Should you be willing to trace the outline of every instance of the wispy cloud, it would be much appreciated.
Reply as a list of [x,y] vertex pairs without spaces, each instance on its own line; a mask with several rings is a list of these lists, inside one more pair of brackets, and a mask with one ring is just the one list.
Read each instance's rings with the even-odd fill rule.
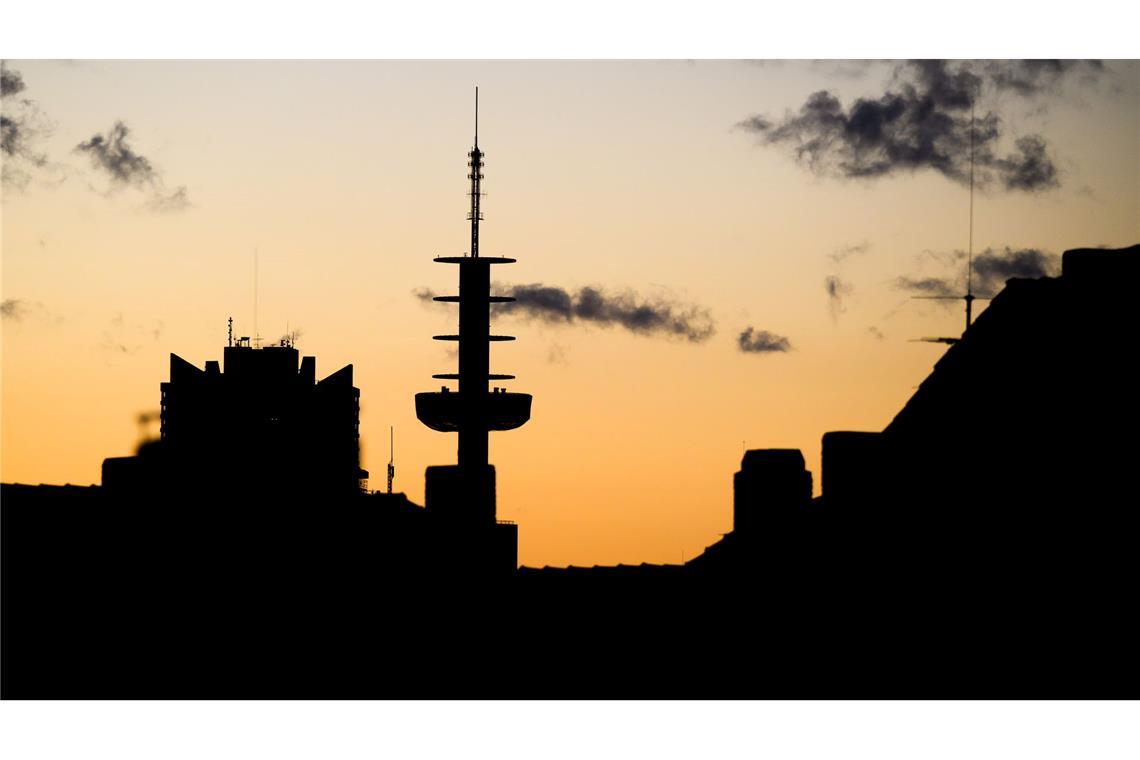
[[829,312],[833,321],[837,321],[839,316],[846,311],[846,300],[854,291],[854,286],[848,278],[841,274],[848,259],[864,255],[870,248],[870,244],[867,240],[862,242],[841,246],[828,255],[828,259],[832,262],[834,271],[825,277],[824,284],[824,289],[827,296]]
[[190,206],[186,188],[181,186],[172,191],[168,191],[162,176],[149,159],[137,152],[128,142],[130,130],[123,121],[116,121],[106,134],[96,134],[89,139],[78,144],[74,150],[88,156],[93,167],[109,178],[111,192],[127,187],[132,187],[147,192],[150,197],[146,205],[151,211],[164,212],[181,211]]
[[959,291],[956,278],[939,278],[935,277],[915,278],[900,275],[895,281],[895,287],[901,290],[909,291],[917,294],[943,297],[963,295]]
[[31,312],[32,305],[22,299],[9,298],[0,302],[0,318],[17,322],[22,320]]
[[845,300],[853,291],[853,285],[838,275],[833,274],[826,277],[824,283],[824,287],[828,297],[829,310],[833,321],[846,310]]
[[1104,70],[1099,62],[1061,61],[970,61],[954,63],[938,60],[921,60],[897,63],[892,87],[876,98],[859,98],[846,107],[834,93],[824,89],[811,95],[798,111],[777,119],[758,114],[741,121],[737,126],[759,137],[762,144],[790,148],[794,156],[817,174],[853,178],[876,178],[921,170],[933,170],[958,183],[968,182],[971,151],[974,155],[975,181],[982,187],[996,186],[1009,191],[1041,191],[1060,185],[1059,173],[1045,139],[1032,133],[1015,139],[1011,150],[998,152],[1004,129],[999,115],[989,111],[970,118],[984,88],[1033,98],[1055,90],[1063,79],[1078,72],[1093,78]]
[[[715,323],[707,308],[661,296],[642,296],[631,290],[611,291],[599,286],[582,287],[575,290],[538,283],[517,285],[496,283],[492,288],[494,295],[516,298],[514,302],[493,305],[493,313],[541,321],[549,324],[615,326],[639,335],[680,338],[696,343],[704,342],[715,334]],[[430,301],[436,294],[428,289],[419,289],[413,295],[424,301]]]
[[108,354],[117,354],[134,355],[151,344],[155,343],[161,339],[165,326],[161,320],[156,320],[152,323],[134,322],[128,324],[122,313],[116,313],[103,333],[99,348]]
[[1058,255],[1038,249],[1014,249],[1007,247],[1001,250],[989,249],[974,257],[973,265],[975,288],[980,295],[992,295],[999,291],[1009,278],[1037,278],[1056,275],[1059,271],[1060,259]]
[[39,138],[51,131],[47,121],[33,100],[21,96],[27,88],[21,73],[0,62],[0,165],[0,182],[5,190],[23,190],[31,179],[31,170],[45,167],[48,163],[47,155],[38,151],[35,146]]
[[789,338],[764,330],[758,330],[749,325],[745,330],[740,333],[737,339],[738,349],[745,353],[783,353],[792,350]]
[[[1014,248],[1007,246],[1002,248],[988,248],[973,257],[973,289],[975,294],[982,297],[991,297],[1001,290],[1009,278],[1035,278],[1057,275],[1060,265],[1060,256],[1044,250],[1032,248]],[[897,288],[918,294],[944,297],[964,295],[966,290],[965,260],[968,255],[963,251],[955,251],[949,256],[939,256],[962,265],[962,271],[950,276],[914,278],[905,276],[896,278],[895,284]]]
[[841,246],[829,255],[830,259],[837,264],[839,264],[852,257],[856,256],[860,256],[866,253],[870,250],[870,245],[869,241],[863,241],[858,243]]

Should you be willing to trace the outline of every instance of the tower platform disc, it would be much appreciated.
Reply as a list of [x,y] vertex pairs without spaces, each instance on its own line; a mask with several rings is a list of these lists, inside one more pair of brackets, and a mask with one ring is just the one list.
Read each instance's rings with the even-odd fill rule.
[[429,428],[441,432],[456,432],[465,424],[491,431],[504,431],[519,428],[530,419],[532,399],[530,394],[503,392],[488,392],[473,400],[466,395],[455,392],[424,392],[415,394],[416,414],[418,419]]

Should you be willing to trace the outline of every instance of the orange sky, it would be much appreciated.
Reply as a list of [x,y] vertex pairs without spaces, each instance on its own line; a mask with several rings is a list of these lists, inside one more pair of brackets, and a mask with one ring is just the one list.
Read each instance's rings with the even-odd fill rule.
[[[955,274],[942,254],[967,247],[968,190],[931,169],[853,181],[813,173],[781,146],[763,146],[735,124],[757,113],[778,120],[824,88],[847,103],[899,87],[893,63],[848,67],[796,61],[762,65],[733,62],[11,62],[39,116],[35,147],[50,159],[21,188],[5,182],[2,212],[2,295],[16,307],[3,318],[1,475],[4,482],[98,483],[101,460],[133,450],[138,412],[155,409],[172,351],[197,364],[220,357],[230,314],[241,335],[253,330],[253,250],[260,250],[259,330],[266,339],[299,327],[301,352],[317,356],[320,377],[353,362],[362,398],[363,464],[382,488],[389,425],[396,425],[398,488],[420,503],[425,466],[455,461],[455,438],[423,428],[414,418],[413,393],[437,387],[431,373],[453,371],[454,361],[430,335],[453,330],[455,311],[424,306],[411,293],[420,286],[451,293],[456,271],[430,259],[466,251],[466,151],[470,148],[472,88],[481,86],[480,146],[487,154],[482,252],[520,260],[496,273],[505,281],[573,288],[596,285],[708,308],[718,331],[701,343],[587,325],[556,325],[501,316],[495,327],[520,339],[492,349],[492,370],[519,375],[509,386],[535,395],[532,422],[515,432],[491,435],[491,458],[498,468],[500,517],[520,523],[520,560],[529,565],[680,561],[731,529],[731,478],[744,447],[801,447],[819,483],[819,439],[829,429],[882,429],[944,350],[908,339],[960,331],[960,309],[910,300],[895,279]],[[1059,186],[1042,192],[979,191],[975,200],[975,249],[1121,246],[1140,242],[1140,66],[1116,61],[1096,80],[1067,80],[1036,98],[991,92],[982,103],[1003,118],[1002,150],[1027,133],[1043,135],[1058,168]],[[130,145],[149,160],[162,183],[119,188],[73,148],[120,120],[130,127]],[[741,354],[735,337],[749,325],[789,337],[791,352]],[[182,186],[191,206],[158,214],[147,203]],[[851,287],[840,311],[831,310],[823,282],[835,274]],[[863,250],[836,261],[833,255],[853,245]]]

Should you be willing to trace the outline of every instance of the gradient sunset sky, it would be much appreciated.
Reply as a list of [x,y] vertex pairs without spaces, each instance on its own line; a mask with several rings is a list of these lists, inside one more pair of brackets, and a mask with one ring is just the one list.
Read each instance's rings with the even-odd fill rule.
[[[946,349],[914,338],[958,335],[963,305],[911,298],[961,289],[969,237],[968,126],[975,136],[974,251],[979,255],[978,286],[999,288],[1005,274],[1053,274],[1065,248],[1140,243],[1140,66],[1134,61],[1028,66],[1011,62],[681,61],[607,62],[225,62],[5,61],[2,248],[3,345],[0,475],[4,482],[97,484],[103,457],[130,454],[139,440],[138,414],[156,410],[171,351],[196,364],[221,357],[230,315],[240,336],[254,333],[254,250],[259,260],[258,332],[267,342],[298,329],[300,352],[316,356],[320,378],[351,362],[361,392],[363,464],[382,488],[390,424],[396,426],[396,488],[422,504],[424,467],[455,461],[455,437],[430,431],[414,418],[413,393],[439,388],[431,374],[454,371],[455,359],[431,335],[454,331],[456,310],[427,303],[416,293],[455,291],[456,270],[431,261],[468,250],[466,153],[471,147],[474,86],[480,86],[480,146],[487,154],[481,253],[519,259],[495,272],[503,286],[542,285],[524,292],[568,297],[569,312],[537,299],[493,318],[494,328],[520,340],[492,347],[492,371],[519,375],[509,388],[534,394],[533,419],[518,431],[491,435],[491,459],[498,471],[500,517],[520,523],[520,562],[531,565],[679,562],[731,530],[732,477],[744,448],[800,447],[819,486],[819,439],[826,430],[882,430]],[[578,308],[584,287],[608,305],[601,315]]]

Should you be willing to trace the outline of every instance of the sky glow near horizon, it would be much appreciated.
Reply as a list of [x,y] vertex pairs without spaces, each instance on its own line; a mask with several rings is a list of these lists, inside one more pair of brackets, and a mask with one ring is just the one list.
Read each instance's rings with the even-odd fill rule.
[[[914,301],[899,282],[957,277],[968,240],[968,189],[936,169],[923,167],[859,179],[812,171],[790,145],[739,125],[754,116],[785,125],[817,91],[828,90],[846,108],[904,90],[907,73],[894,62],[229,62],[7,61],[25,88],[4,101],[5,116],[33,106],[30,150],[47,158],[39,167],[5,156],[27,179],[5,182],[3,202],[3,380],[0,474],[4,482],[94,483],[103,457],[131,454],[139,436],[137,414],[156,409],[172,351],[198,365],[221,356],[229,315],[239,335],[253,332],[253,251],[259,250],[259,333],[267,341],[300,329],[299,350],[316,356],[320,378],[351,362],[361,391],[363,464],[382,488],[389,425],[396,425],[396,488],[422,504],[424,467],[455,461],[455,438],[426,429],[414,419],[413,393],[439,387],[431,373],[454,371],[454,361],[431,335],[454,330],[456,310],[424,304],[414,291],[454,292],[456,271],[430,259],[468,249],[466,155],[471,143],[473,86],[480,86],[480,146],[487,154],[482,253],[519,259],[496,273],[506,285],[540,284],[580,295],[584,288],[706,314],[715,332],[698,336],[630,330],[619,321],[498,314],[492,325],[520,340],[492,348],[492,371],[519,375],[506,386],[535,395],[533,420],[518,431],[491,435],[491,458],[498,468],[500,517],[520,524],[520,561],[529,565],[674,562],[691,557],[731,528],[731,480],[744,447],[801,447],[819,486],[819,438],[830,429],[882,430],[946,349],[910,339],[960,333],[961,305]],[[1056,169],[1056,187],[1007,191],[996,182],[975,195],[974,250],[1062,252],[1066,248],[1140,243],[1140,66],[1109,61],[1102,73],[1067,76],[1030,97],[1011,90],[982,90],[976,113],[1000,116],[999,160],[1029,134],[1043,137]],[[129,130],[126,142],[152,169],[120,182],[78,145],[111,138],[120,120]]]

